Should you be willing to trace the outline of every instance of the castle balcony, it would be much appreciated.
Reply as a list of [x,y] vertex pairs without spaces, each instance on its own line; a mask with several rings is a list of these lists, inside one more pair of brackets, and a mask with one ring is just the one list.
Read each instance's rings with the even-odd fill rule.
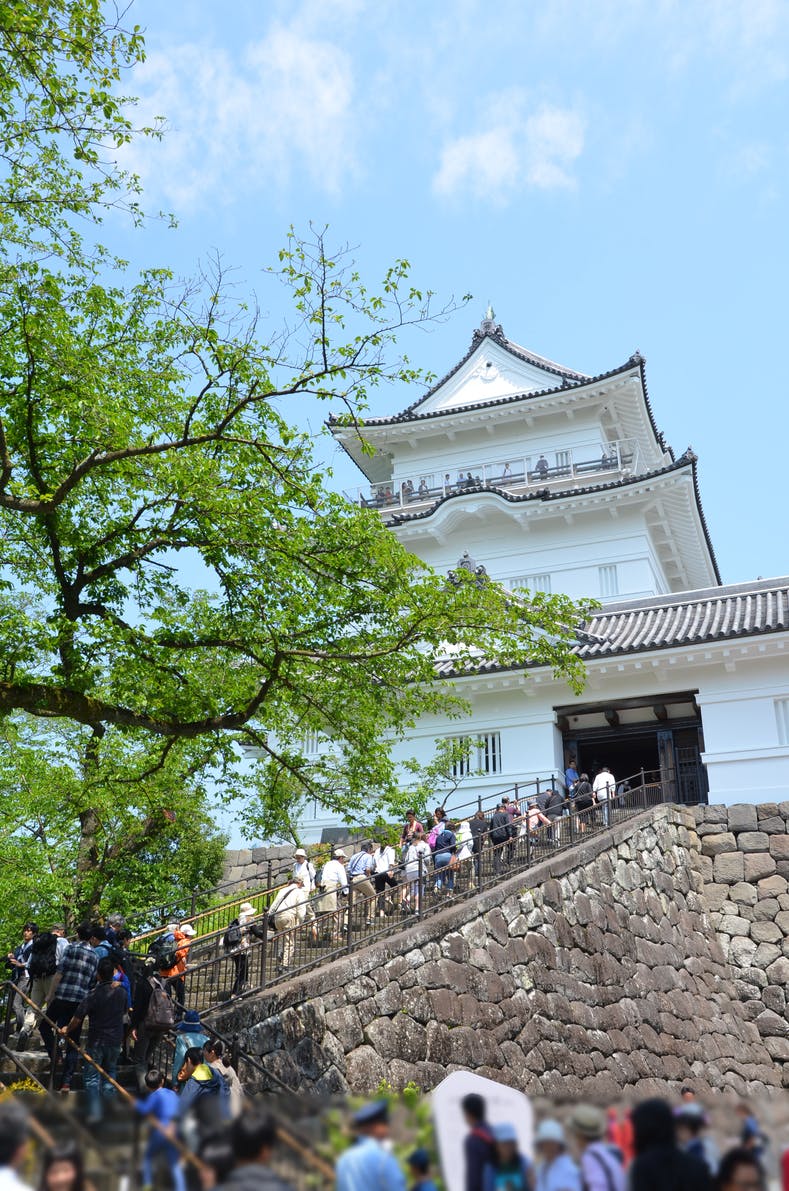
[[627,477],[639,472],[639,443],[634,438],[603,443],[594,442],[529,456],[503,458],[457,467],[442,474],[423,472],[393,477],[390,481],[366,486],[345,494],[346,498],[361,506],[377,509],[386,520],[406,510],[410,512],[425,511],[446,497],[483,489],[503,491],[518,495],[534,490],[572,490]]

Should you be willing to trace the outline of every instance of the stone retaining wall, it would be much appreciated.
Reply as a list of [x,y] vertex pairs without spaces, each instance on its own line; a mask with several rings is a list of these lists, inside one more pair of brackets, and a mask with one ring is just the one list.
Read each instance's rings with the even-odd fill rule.
[[703,856],[692,812],[678,807],[660,807],[494,888],[376,944],[218,1015],[218,1029],[239,1033],[243,1045],[291,1087],[322,1093],[373,1091],[384,1078],[397,1088],[412,1080],[429,1089],[452,1070],[469,1068],[550,1098],[582,1096],[605,1102],[627,1091],[660,1094],[688,1080],[701,1090],[721,1087],[743,1095],[782,1085],[774,1040],[786,1036],[785,1015],[750,993],[778,987],[777,982],[746,983],[743,968],[726,960],[735,938],[754,940],[738,930],[716,937],[723,918],[745,918],[720,901],[710,917],[703,875],[718,864],[719,886],[732,890],[720,870],[745,869],[745,853],[720,851],[715,858]]
[[789,1025],[786,990],[789,978],[789,801],[776,804],[697,807],[696,812],[697,828],[701,841],[701,871],[705,881],[705,899],[710,912],[710,920],[734,972],[734,989],[744,1018],[755,1023],[770,1055],[789,1071]]

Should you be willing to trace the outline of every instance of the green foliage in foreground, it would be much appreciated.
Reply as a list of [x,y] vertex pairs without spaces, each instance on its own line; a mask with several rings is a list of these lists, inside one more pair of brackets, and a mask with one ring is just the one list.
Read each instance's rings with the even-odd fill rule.
[[[0,710],[6,742],[0,760],[2,889],[14,918],[20,905],[61,917],[162,901],[164,892],[211,882],[222,845],[210,823],[209,785],[237,807],[249,834],[289,837],[298,808],[310,797],[354,822],[401,807],[390,749],[425,713],[464,714],[464,703],[434,679],[434,658],[450,648],[461,669],[486,656],[513,666],[539,662],[578,687],[583,672],[572,645],[583,609],[564,597],[533,593],[517,598],[464,572],[451,584],[408,554],[374,511],[354,507],[335,494],[305,426],[309,413],[320,423],[329,402],[361,437],[370,394],[381,384],[413,385],[421,378],[397,345],[402,333],[450,312],[412,284],[407,260],[396,260],[374,288],[365,284],[346,255],[329,251],[321,233],[289,238],[268,278],[282,282],[285,317],[276,325],[242,304],[217,263],[184,285],[160,268],[132,277],[112,254],[79,238],[78,219],[98,220],[109,205],[135,208],[137,187],[111,157],[135,135],[120,88],[123,71],[144,55],[139,29],[122,30],[98,0],[0,0],[0,325]],[[333,745],[316,763],[303,752],[304,733],[322,733]],[[250,747],[260,760],[252,768],[242,762]]]

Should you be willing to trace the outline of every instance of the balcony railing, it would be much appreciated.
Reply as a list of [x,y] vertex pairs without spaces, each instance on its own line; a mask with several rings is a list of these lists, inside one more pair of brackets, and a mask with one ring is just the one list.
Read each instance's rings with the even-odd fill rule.
[[572,488],[587,485],[590,481],[620,478],[638,471],[638,444],[636,440],[618,440],[604,444],[591,443],[534,456],[500,459],[454,470],[443,474],[423,473],[369,486],[344,495],[364,507],[376,508],[385,515],[405,510],[414,511],[428,507],[448,495],[483,489],[500,489],[518,494],[531,490]]

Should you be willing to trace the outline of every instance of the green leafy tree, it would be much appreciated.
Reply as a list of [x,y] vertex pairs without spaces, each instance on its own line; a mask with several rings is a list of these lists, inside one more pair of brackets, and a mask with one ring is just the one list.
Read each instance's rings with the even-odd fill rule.
[[[579,685],[582,671],[572,646],[581,608],[561,596],[516,598],[463,572],[450,584],[403,549],[375,512],[352,506],[333,492],[304,425],[307,413],[331,401],[361,436],[370,391],[383,383],[412,384],[421,378],[396,344],[404,330],[450,312],[410,283],[408,262],[397,260],[374,290],[366,286],[346,254],[327,251],[322,233],[290,237],[272,273],[286,286],[289,314],[279,329],[242,304],[216,264],[184,287],[162,269],[131,277],[109,255],[82,248],[77,217],[99,219],[107,205],[133,201],[134,183],[102,156],[105,146],[121,147],[132,135],[120,74],[144,52],[138,30],[122,31],[96,0],[0,0],[0,99],[9,122],[0,138],[0,321],[0,709],[17,741],[14,755],[49,807],[64,784],[63,822],[51,811],[41,829],[62,841],[64,870],[77,874],[71,902],[54,882],[51,896],[81,911],[116,897],[111,871],[116,841],[134,870],[171,857],[166,810],[193,798],[204,812],[203,784],[212,780],[224,798],[242,800],[249,830],[281,833],[291,820],[297,790],[356,820],[397,789],[390,748],[426,712],[464,709],[461,700],[434,679],[434,657],[449,646],[459,665],[472,668],[483,654],[514,666],[537,661]],[[323,732],[333,747],[318,764],[303,755],[304,732]],[[4,836],[9,849],[31,844],[28,811]],[[244,767],[243,747],[256,748],[262,763]],[[10,791],[19,777],[13,765],[3,777]]]
[[118,154],[136,134],[160,135],[160,126],[136,130],[131,118],[134,100],[121,92],[122,76],[144,58],[144,44],[139,26],[126,25],[116,10],[99,0],[0,0],[0,229],[5,257],[18,248],[26,260],[33,252],[54,251],[84,260],[84,245],[76,230],[79,222],[98,221],[109,207],[127,209],[138,219],[139,179],[118,166]]

